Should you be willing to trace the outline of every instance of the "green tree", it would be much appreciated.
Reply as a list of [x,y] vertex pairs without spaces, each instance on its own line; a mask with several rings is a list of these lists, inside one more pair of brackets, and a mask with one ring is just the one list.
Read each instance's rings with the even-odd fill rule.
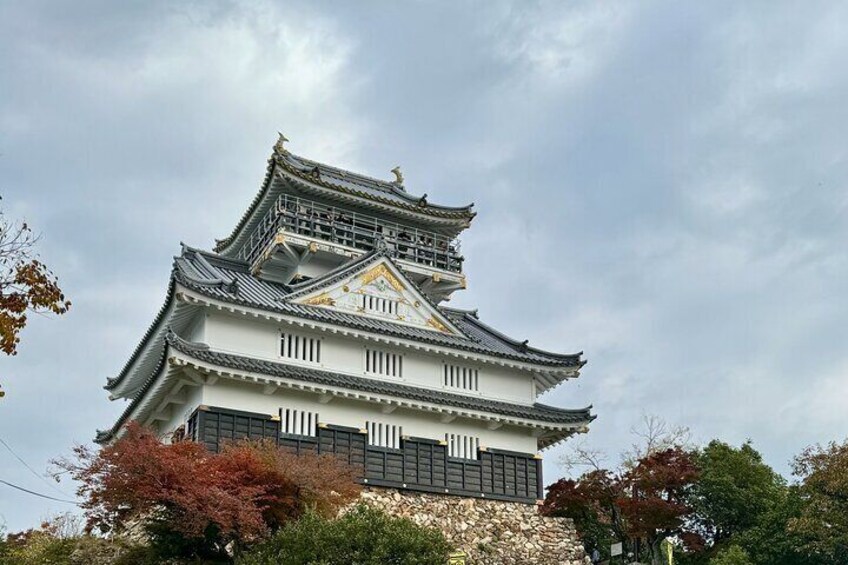
[[808,554],[821,556],[833,563],[848,563],[848,439],[841,443],[833,442],[825,446],[818,445],[809,447],[796,457],[793,463],[793,474],[801,480],[800,493],[804,502],[799,516],[790,520],[789,531],[805,538],[804,548]]
[[736,534],[731,541],[743,547],[756,565],[826,565],[830,562],[820,556],[808,554],[804,549],[805,541],[803,537],[787,528],[791,521],[801,516],[805,504],[797,486],[789,486],[783,490],[775,504],[760,516],[757,523],[746,530]]
[[763,516],[781,502],[786,489],[785,480],[762,461],[762,456],[748,441],[737,448],[718,440],[713,440],[696,454],[696,464],[700,470],[700,476],[693,488],[691,502],[701,534],[707,541],[717,544],[757,525]]
[[451,547],[440,531],[419,526],[407,519],[391,517],[383,512],[363,506],[359,506],[338,519],[328,519],[314,514],[310,514],[293,523],[288,524],[271,538],[237,560],[238,565],[381,565],[385,564],[402,565],[444,565],[447,561]]

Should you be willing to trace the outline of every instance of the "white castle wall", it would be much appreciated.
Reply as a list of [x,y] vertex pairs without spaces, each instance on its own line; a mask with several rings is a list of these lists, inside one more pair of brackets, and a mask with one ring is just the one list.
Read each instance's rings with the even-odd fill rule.
[[442,423],[437,415],[421,411],[399,408],[390,414],[381,413],[382,405],[337,398],[326,404],[318,402],[318,395],[280,388],[274,394],[263,394],[263,386],[221,379],[215,385],[202,387],[202,405],[213,406],[277,416],[279,408],[291,408],[319,413],[319,422],[364,429],[366,420],[402,426],[404,435],[443,441],[445,433],[462,434],[479,438],[482,446],[534,454],[537,450],[537,442],[529,428],[505,425],[497,430],[489,430],[484,422],[460,417],[448,423]]
[[[375,344],[351,337],[314,333],[297,328],[298,335],[321,338],[322,363],[318,364],[303,364],[341,373],[365,376],[365,347],[374,347],[387,351],[394,351],[403,355],[404,375],[396,382],[432,389],[443,389],[443,362],[476,367],[479,371],[479,393],[468,393],[480,397],[518,403],[531,404],[536,399],[532,376],[527,372],[512,370],[488,364],[475,364],[407,349]],[[282,361],[279,355],[280,326],[273,323],[217,312],[208,312],[204,323],[196,333],[203,336],[206,343],[216,350],[275,361]],[[455,389],[445,389],[454,392],[462,392]],[[289,360],[284,361],[288,363],[298,364]],[[285,330],[294,331],[292,327]]]

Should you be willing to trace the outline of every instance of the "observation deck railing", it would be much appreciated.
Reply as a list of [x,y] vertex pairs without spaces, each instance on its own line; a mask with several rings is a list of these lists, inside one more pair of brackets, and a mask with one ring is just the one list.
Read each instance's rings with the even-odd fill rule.
[[366,251],[373,250],[380,239],[400,259],[452,272],[462,272],[463,258],[460,253],[460,242],[434,232],[383,220],[369,215],[354,212],[283,194],[279,196],[273,207],[267,212],[239,252],[239,258],[253,264],[273,239],[281,228],[290,233],[314,238]]

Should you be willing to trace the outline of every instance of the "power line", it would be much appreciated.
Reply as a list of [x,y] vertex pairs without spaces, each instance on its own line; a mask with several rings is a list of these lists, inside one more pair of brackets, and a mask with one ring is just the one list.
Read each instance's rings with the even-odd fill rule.
[[19,486],[4,480],[0,478],[0,483],[1,483],[18,490],[32,495],[51,500],[66,503],[72,504],[77,506],[81,506],[78,502],[69,500],[61,499],[57,498],[30,490]]
[[69,497],[71,496],[60,489],[54,484],[49,481],[43,476],[37,472],[11,448],[7,442],[0,437],[0,443],[23,465],[34,475],[57,492],[64,496]]

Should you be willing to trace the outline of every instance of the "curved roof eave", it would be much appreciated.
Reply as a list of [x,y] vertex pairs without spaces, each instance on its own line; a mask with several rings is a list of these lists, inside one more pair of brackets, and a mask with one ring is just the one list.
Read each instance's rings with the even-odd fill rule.
[[[449,206],[426,202],[426,195],[416,196],[409,193],[396,182],[389,182],[314,161],[289,153],[276,153],[279,163],[285,170],[302,179],[312,181],[317,184],[335,189],[356,192],[356,190],[343,186],[338,182],[322,179],[321,174],[340,177],[350,184],[358,184],[365,190],[371,189],[388,194],[414,205],[419,206],[431,212],[439,212],[454,213],[466,215],[474,213],[470,210],[475,204],[460,206]],[[291,162],[298,161],[306,165],[300,167]],[[370,196],[377,196],[370,192],[365,192]],[[368,184],[373,185],[367,188]],[[316,170],[318,174],[316,179]]]
[[153,321],[134,350],[130,358],[116,377],[111,378],[107,378],[107,383],[103,388],[111,393],[115,392],[131,372],[147,347],[149,342],[161,327],[168,316],[167,315],[174,305],[175,285],[175,281],[173,276],[170,277],[165,300]]

